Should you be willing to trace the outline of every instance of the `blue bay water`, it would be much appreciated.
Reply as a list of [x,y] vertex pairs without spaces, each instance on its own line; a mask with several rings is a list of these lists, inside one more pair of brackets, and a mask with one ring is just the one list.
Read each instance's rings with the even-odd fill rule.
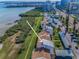
[[30,10],[34,8],[26,7],[27,8],[21,7],[23,8],[0,8],[0,25],[1,23],[4,24],[14,22],[14,21],[19,19],[20,18],[19,15],[20,14]]

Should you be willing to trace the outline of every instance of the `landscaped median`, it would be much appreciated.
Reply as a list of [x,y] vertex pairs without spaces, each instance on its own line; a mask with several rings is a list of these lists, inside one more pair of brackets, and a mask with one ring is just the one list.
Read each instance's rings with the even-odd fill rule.
[[63,49],[62,43],[61,43],[59,35],[59,31],[58,28],[54,28],[53,33],[54,31],[54,34],[52,38],[53,43],[54,41],[55,49]]
[[[26,39],[24,43],[24,49],[19,55],[17,59],[30,59],[31,57],[32,52],[35,47],[37,39],[37,37],[33,31],[31,30]],[[34,26],[33,25],[34,30],[38,33],[39,30],[42,30],[40,28],[41,22],[43,18],[44,17],[35,17],[36,20]]]

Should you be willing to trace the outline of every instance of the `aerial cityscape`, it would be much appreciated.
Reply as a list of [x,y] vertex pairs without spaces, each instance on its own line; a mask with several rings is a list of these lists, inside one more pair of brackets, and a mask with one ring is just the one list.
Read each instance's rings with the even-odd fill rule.
[[45,1],[41,0],[0,0],[0,59],[79,59],[79,0],[43,0]]

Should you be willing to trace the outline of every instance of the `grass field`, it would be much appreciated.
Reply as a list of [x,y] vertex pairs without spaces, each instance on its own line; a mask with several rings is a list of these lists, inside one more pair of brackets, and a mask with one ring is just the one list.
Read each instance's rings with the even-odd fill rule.
[[[27,35],[29,36],[27,37],[24,44],[25,50],[20,54],[19,55],[17,59],[30,59],[31,57],[32,52],[35,46],[37,39],[37,37],[33,31],[30,31],[31,35]],[[41,22],[43,18],[41,17],[36,17],[35,26],[33,27],[36,32],[40,30],[39,29]]]

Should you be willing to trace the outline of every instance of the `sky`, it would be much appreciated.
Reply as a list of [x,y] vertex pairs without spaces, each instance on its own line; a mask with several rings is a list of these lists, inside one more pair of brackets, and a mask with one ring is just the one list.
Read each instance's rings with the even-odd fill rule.
[[[47,1],[45,0],[0,0],[1,1]],[[59,0],[49,0],[52,1],[61,1]]]

